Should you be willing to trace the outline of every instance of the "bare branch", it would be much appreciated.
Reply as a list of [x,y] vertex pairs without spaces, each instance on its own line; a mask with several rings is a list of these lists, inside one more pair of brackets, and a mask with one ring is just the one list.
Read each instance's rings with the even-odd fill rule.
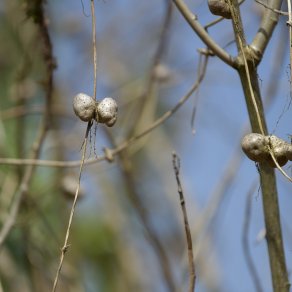
[[153,92],[154,86],[157,82],[157,67],[161,62],[161,60],[166,51],[168,40],[168,34],[173,12],[173,6],[171,1],[165,0],[166,5],[164,19],[162,25],[161,31],[157,48],[154,54],[153,59],[146,83],[145,88],[139,98],[140,101],[139,108],[136,112],[134,117],[133,117],[136,121],[127,133],[128,137],[131,137],[137,130],[139,126],[141,121],[144,117],[143,113],[146,108],[145,106],[147,102],[148,102],[152,92]]
[[271,10],[279,10],[281,6],[282,2],[282,0],[272,0],[269,4],[269,5],[271,9],[268,9],[264,14],[259,28],[250,46],[253,50],[255,54],[254,58],[257,58],[257,62],[258,64],[261,60],[265,50],[272,36],[272,34],[277,23],[278,22],[279,14]]
[[70,232],[77,201],[78,199],[80,187],[81,179],[82,172],[84,164],[86,152],[88,137],[89,132],[93,122],[89,122],[87,128],[83,145],[82,157],[78,178],[78,182],[75,194],[74,199],[70,213],[69,219],[64,242],[63,246],[61,249],[61,253],[59,265],[56,274],[53,285],[52,292],[56,291],[59,278],[63,263],[65,255],[69,247],[68,241],[69,241]]
[[[153,249],[157,257],[161,271],[163,277],[166,285],[169,291],[177,291],[176,284],[173,277],[171,269],[170,261],[168,257],[165,249],[158,236],[152,226],[151,220],[148,213],[146,208],[145,208],[143,200],[136,186],[134,179],[134,173],[129,166],[129,159],[126,149],[125,149],[117,154],[119,161],[119,166],[121,170],[127,190],[126,194],[129,201],[132,205],[138,216],[145,230],[145,234],[146,238]],[[110,131],[106,130],[105,132],[108,138],[113,146],[115,145],[115,140],[113,136]]]
[[197,16],[192,13],[184,2],[183,0],[173,0],[178,9],[189,24],[196,33],[211,51],[218,57],[227,64],[234,68],[238,67],[237,66],[237,63],[235,59],[231,56],[212,39],[207,32],[201,25],[197,19]]
[[176,179],[180,201],[182,211],[183,215],[185,231],[187,244],[188,251],[188,255],[189,273],[190,273],[189,278],[189,292],[193,292],[195,289],[196,274],[195,267],[194,257],[193,252],[192,239],[189,225],[188,220],[185,201],[179,175],[180,175],[179,170],[180,172],[180,160],[176,153],[174,152],[173,151],[172,157],[173,167]]
[[[94,164],[98,162],[107,160],[110,161],[113,159],[108,159],[109,156],[113,157],[117,154],[125,149],[141,138],[148,134],[167,120],[188,100],[197,89],[202,81],[205,75],[208,61],[208,55],[204,55],[205,58],[203,63],[202,70],[195,83],[187,93],[179,101],[172,109],[166,112],[159,118],[155,121],[148,127],[144,130],[138,134],[123,142],[118,146],[113,149],[107,149],[107,155],[102,156],[85,160],[84,165]],[[62,168],[67,167],[79,167],[81,163],[81,160],[73,161],[51,161],[47,160],[25,159],[0,158],[0,164],[15,165],[33,165],[51,167],[58,167]]]
[[[55,67],[55,64],[53,56],[51,40],[48,31],[47,25],[44,14],[43,9],[43,2],[39,1],[32,4],[38,6],[34,9],[37,11],[37,15],[34,15],[34,20],[39,30],[40,38],[42,42],[42,50],[43,60],[46,66],[46,85],[45,89],[46,95],[46,109],[43,117],[43,121],[39,128],[37,136],[34,141],[31,147],[30,154],[31,159],[34,160],[39,156],[40,150],[44,140],[50,123],[51,111],[52,98],[53,84],[53,71]],[[0,248],[2,247],[14,224],[21,204],[22,198],[27,194],[32,177],[36,165],[28,165],[25,170],[19,187],[14,197],[8,216],[4,222],[2,228],[0,232]]]
[[[280,221],[280,213],[278,201],[278,195],[274,170],[265,162],[259,164],[261,182],[261,186],[263,197],[263,205],[265,222],[267,233],[267,241],[272,279],[274,291],[280,292],[289,290],[289,282],[285,259],[285,253],[283,243],[281,226]],[[238,71],[241,81],[249,114],[250,121],[253,132],[267,134],[267,130],[262,103],[261,93],[258,82],[257,68],[254,59],[254,55],[246,45],[243,38],[243,30],[240,18],[240,12],[238,7],[238,3],[234,0],[228,0],[231,10],[234,29],[236,36],[237,46],[242,53],[244,58],[244,65],[239,67]],[[275,16],[275,13],[269,11],[265,14],[264,19],[269,20],[269,24],[264,28],[268,30],[265,35],[266,40],[262,40],[257,43],[262,49],[261,53],[263,53],[265,47],[270,39],[274,26],[273,21],[265,18],[268,16],[270,17]],[[257,35],[262,38],[262,32]]]
[[283,11],[276,9],[273,8],[263,2],[259,0],[256,0],[254,1],[266,8],[274,12],[284,16],[288,16],[289,15],[288,12]]

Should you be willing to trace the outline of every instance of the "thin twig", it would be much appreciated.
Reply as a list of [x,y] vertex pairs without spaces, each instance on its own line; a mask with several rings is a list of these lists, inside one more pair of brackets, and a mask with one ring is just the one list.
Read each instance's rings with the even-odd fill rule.
[[[45,138],[50,123],[51,111],[52,98],[53,86],[53,71],[55,67],[55,62],[54,62],[52,45],[47,26],[43,10],[43,1],[40,1],[33,4],[38,6],[36,10],[39,16],[34,19],[37,26],[38,26],[41,42],[42,40],[42,52],[43,60],[46,66],[46,80],[45,84],[46,102],[46,110],[44,113],[43,120],[38,130],[38,133],[31,147],[30,156],[32,160],[36,160],[39,156],[40,150]],[[13,199],[9,213],[7,217],[4,222],[0,232],[0,248],[2,247],[6,239],[15,223],[16,219],[23,197],[27,194],[29,187],[33,174],[35,168],[35,164],[33,165],[27,165],[25,170],[19,187]],[[27,12],[28,16],[29,14],[28,10]]]
[[196,274],[195,267],[194,257],[193,252],[192,239],[189,225],[188,220],[185,201],[183,192],[180,180],[180,160],[176,153],[174,152],[173,151],[172,156],[173,167],[176,179],[180,201],[182,211],[183,215],[185,231],[187,244],[188,253],[189,277],[189,292],[193,292],[195,289]]
[[[208,55],[204,55],[204,60],[202,70],[195,83],[191,88],[178,102],[173,108],[166,112],[160,117],[156,120],[147,128],[136,135],[125,141],[113,149],[107,149],[108,156],[106,155],[95,158],[88,159],[84,161],[84,165],[94,164],[101,161],[110,160],[117,154],[125,149],[131,145],[135,142],[151,132],[171,117],[190,97],[197,90],[205,75],[207,67],[208,61]],[[81,160],[73,161],[59,161],[47,160],[25,159],[0,158],[0,164],[13,165],[33,165],[51,167],[58,167],[63,168],[68,167],[79,167],[81,163]]]
[[142,93],[138,98],[140,102],[139,107],[135,114],[136,118],[133,117],[136,121],[133,125],[128,131],[127,136],[130,137],[136,132],[138,127],[139,127],[140,123],[144,116],[143,113],[146,108],[147,110],[146,104],[151,97],[151,93],[152,93],[157,80],[157,76],[156,72],[157,67],[161,62],[161,60],[166,51],[168,39],[168,33],[171,22],[173,10],[173,6],[171,1],[165,0],[166,7],[160,35],[158,39],[158,45],[153,57],[153,59],[146,83],[145,88]]
[[[288,16],[289,15],[288,12],[282,11],[271,7],[265,3],[259,0],[255,0],[255,2],[261,5],[267,9],[268,9],[276,13],[284,16]],[[290,0],[286,1],[289,2],[289,1]]]
[[[75,195],[70,214],[67,228],[64,243],[61,252],[60,260],[58,268],[56,274],[52,290],[52,292],[55,292],[57,287],[58,282],[64,259],[66,253],[69,247],[68,242],[72,223],[79,194],[80,187],[81,183],[81,177],[85,159],[87,145],[88,137],[90,130],[93,124],[92,120],[88,122],[86,131],[84,141],[82,145],[83,149],[82,153],[82,157],[79,171],[78,182]],[[93,55],[94,63],[93,67],[94,73],[94,99],[96,99],[97,77],[97,64],[96,41],[96,30],[95,15],[94,0],[91,0],[92,27],[92,35]]]
[[68,243],[70,232],[76,205],[78,199],[80,187],[82,171],[83,169],[85,159],[88,136],[92,123],[88,123],[86,134],[84,140],[82,154],[82,158],[80,167],[79,171],[78,182],[70,214],[67,228],[64,243],[61,252],[60,260],[59,264],[54,281],[52,292],[55,292],[57,287],[58,282],[64,259],[66,253],[70,245]]
[[[206,30],[211,27],[224,20],[226,18],[222,17],[218,17],[218,18],[205,25],[204,28]],[[245,0],[241,0],[240,2],[239,0],[239,5],[240,5],[245,2]]]
[[235,37],[237,41],[238,49],[243,59],[245,72],[247,77],[247,80],[250,92],[251,100],[255,111],[258,124],[260,133],[263,135],[265,135],[263,123],[261,117],[252,86],[250,73],[245,50],[247,48],[245,39],[244,35],[243,26],[242,26],[240,17],[234,7],[232,0],[228,0],[227,3],[229,4],[233,22]]
[[252,202],[253,194],[255,191],[257,187],[257,183],[255,181],[250,188],[250,189],[247,195],[246,202],[245,213],[244,217],[245,217],[242,233],[242,242],[243,250],[249,271],[252,278],[257,292],[261,292],[265,291],[262,288],[258,274],[251,255],[248,239],[248,236],[250,228]]
[[237,63],[235,59],[230,55],[213,40],[209,35],[206,30],[205,30],[197,19],[197,16],[193,14],[184,2],[183,0],[173,0],[174,3],[183,16],[195,32],[211,51],[218,57],[227,64],[234,68],[237,68]]
[[94,82],[94,93],[93,98],[96,99],[97,83],[97,58],[96,39],[96,26],[95,13],[94,0],[91,0],[91,6],[92,24],[92,36],[93,54],[93,58]]
[[[194,135],[196,131],[195,128],[195,120],[197,109],[198,102],[199,98],[199,91],[200,87],[197,88],[194,99],[194,103],[191,118],[191,126],[192,134]],[[197,70],[197,74],[199,75],[201,71],[202,61],[202,54],[200,54],[199,59],[199,61]]]
[[[152,225],[152,221],[147,210],[144,205],[143,196],[140,195],[139,190],[136,186],[134,178],[134,172],[130,166],[129,168],[129,159],[126,149],[125,149],[117,154],[119,159],[118,162],[119,167],[123,176],[123,180],[127,189],[126,194],[127,198],[132,205],[136,213],[144,228],[144,233],[147,240],[151,246],[153,250],[156,255],[157,259],[166,287],[168,287],[168,291],[171,292],[177,291],[176,284],[173,277],[171,269],[171,264],[166,251],[158,236],[158,235]],[[110,131],[106,129],[105,133],[112,146],[116,145],[114,137]]]

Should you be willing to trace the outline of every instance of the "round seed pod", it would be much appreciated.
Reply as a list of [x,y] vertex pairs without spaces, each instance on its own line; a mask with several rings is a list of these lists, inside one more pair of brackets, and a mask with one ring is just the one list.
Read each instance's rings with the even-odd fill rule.
[[292,159],[292,145],[287,143],[286,148],[286,153],[287,159],[291,161]]
[[265,136],[262,135],[257,133],[251,133],[243,137],[241,144],[242,149],[244,152],[248,157],[250,159],[257,162],[262,162],[266,160],[269,156],[269,154],[267,150],[267,146],[268,146]]
[[[287,162],[288,161],[287,154],[287,149],[289,145],[283,140],[279,138],[274,135],[270,135],[272,136],[267,136],[266,139],[267,143],[270,143],[267,145],[270,145],[271,149],[273,152],[275,158],[280,166],[284,166]],[[268,160],[267,161],[272,167],[276,167],[276,166],[271,156],[272,155],[270,155]]]
[[95,117],[97,122],[106,124],[107,126],[112,127],[115,123],[117,119],[118,106],[116,102],[113,98],[109,97],[106,97],[97,104],[96,109],[96,113]]
[[83,121],[88,122],[92,120],[95,116],[96,102],[92,97],[88,95],[83,93],[79,93],[74,97],[73,104],[73,108],[76,115]]
[[210,12],[215,15],[220,16],[221,16],[227,19],[231,19],[231,14],[229,6],[227,2],[228,1],[222,0],[208,0],[208,4]]

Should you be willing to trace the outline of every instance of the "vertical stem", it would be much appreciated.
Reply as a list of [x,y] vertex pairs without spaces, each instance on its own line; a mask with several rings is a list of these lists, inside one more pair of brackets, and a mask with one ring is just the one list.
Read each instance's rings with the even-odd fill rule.
[[[260,180],[262,192],[264,215],[266,230],[266,234],[271,272],[273,287],[273,291],[278,292],[288,292],[290,287],[285,259],[285,255],[282,236],[276,181],[274,170],[266,163],[260,163]],[[264,114],[260,90],[257,75],[257,69],[251,52],[245,42],[243,29],[238,4],[236,0],[228,0],[231,9],[233,26],[239,51],[239,65],[238,70],[245,97],[251,125],[253,132],[266,134],[268,133],[266,124]]]

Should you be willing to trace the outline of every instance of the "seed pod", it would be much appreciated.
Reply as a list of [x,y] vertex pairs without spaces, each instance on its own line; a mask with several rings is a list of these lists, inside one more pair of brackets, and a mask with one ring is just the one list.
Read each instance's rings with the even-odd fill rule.
[[231,15],[230,8],[226,0],[208,0],[208,4],[210,12],[215,15],[221,16],[227,19],[231,19]]
[[286,148],[286,153],[287,159],[291,161],[292,159],[292,145],[287,143]]
[[[268,144],[269,143],[271,150],[273,153],[275,158],[280,166],[284,166],[287,162],[288,161],[287,154],[287,149],[289,145],[288,143],[283,140],[279,138],[274,135],[270,135],[272,136],[266,136],[266,140]],[[271,156],[271,154],[269,158],[267,161],[272,167],[276,167],[276,166]]]
[[115,123],[117,119],[117,117],[118,107],[116,102],[113,98],[109,97],[106,97],[97,104],[96,109],[96,113],[95,117],[97,122],[106,124],[107,126],[112,127]]
[[269,156],[269,155],[267,147],[268,145],[264,135],[263,137],[263,135],[256,133],[251,133],[243,137],[241,144],[242,149],[247,156],[252,160],[258,162],[262,162],[266,160]]
[[78,93],[74,98],[73,103],[73,108],[76,115],[83,121],[88,122],[92,120],[95,116],[96,101],[90,96],[86,94],[82,93]]

